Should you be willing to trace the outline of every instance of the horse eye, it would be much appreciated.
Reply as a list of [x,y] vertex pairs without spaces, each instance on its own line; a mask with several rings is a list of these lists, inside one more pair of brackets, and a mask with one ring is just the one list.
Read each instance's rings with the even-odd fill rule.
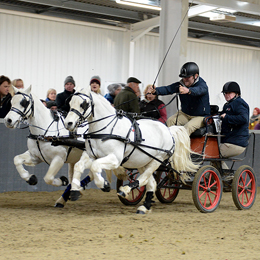
[[27,108],[29,104],[29,100],[28,102],[25,98],[21,100],[20,105],[25,108]]
[[86,109],[90,106],[89,105],[85,100],[83,103],[81,103],[80,107],[85,111],[86,110],[88,110]]

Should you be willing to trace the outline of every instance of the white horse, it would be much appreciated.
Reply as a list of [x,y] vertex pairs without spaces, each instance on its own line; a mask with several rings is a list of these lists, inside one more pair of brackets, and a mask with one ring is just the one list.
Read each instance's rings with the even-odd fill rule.
[[[193,164],[190,158],[190,139],[184,127],[173,127],[169,128],[159,121],[144,119],[137,120],[137,125],[123,115],[117,114],[116,111],[105,98],[98,94],[91,92],[89,87],[80,90],[73,95],[70,104],[71,109],[64,122],[66,128],[71,131],[75,131],[78,125],[86,121],[88,122],[89,130],[88,134],[84,135],[86,148],[81,157],[80,161],[75,164],[71,190],[71,200],[77,200],[80,196],[80,176],[87,167],[93,174],[95,183],[100,189],[105,188],[107,184],[101,175],[102,169],[108,170],[112,170],[117,168],[121,165],[126,168],[137,168],[141,174],[137,180],[129,185],[121,187],[118,196],[127,197],[132,189],[146,185],[147,194],[144,204],[138,208],[137,213],[145,214],[150,209],[153,196],[156,188],[156,183],[153,177],[153,173],[166,159],[170,158],[172,165],[176,171],[185,171],[194,172],[198,169],[197,165]],[[174,149],[178,152],[174,154]]]
[[[14,164],[22,179],[24,179],[29,185],[37,185],[37,177],[29,173],[22,165],[34,166],[42,162],[49,164],[49,168],[44,178],[44,180],[47,184],[55,186],[67,186],[68,182],[71,182],[75,163],[80,159],[83,149],[74,148],[64,145],[54,146],[50,143],[54,136],[59,137],[68,136],[69,132],[65,129],[60,115],[54,120],[51,110],[47,109],[38,98],[31,93],[31,87],[25,90],[19,90],[14,87],[14,92],[15,94],[11,101],[12,107],[10,111],[5,118],[5,125],[9,128],[16,128],[20,122],[26,119],[29,123],[30,135],[27,142],[28,150],[24,153],[14,157]],[[56,201],[55,206],[58,207],[63,207],[65,203],[69,198],[70,186],[68,187],[62,196]],[[65,163],[69,163],[68,172],[69,181],[64,175],[58,178],[54,177]],[[84,180],[81,181],[81,188],[91,181],[88,175]],[[49,135],[50,141],[47,140]]]

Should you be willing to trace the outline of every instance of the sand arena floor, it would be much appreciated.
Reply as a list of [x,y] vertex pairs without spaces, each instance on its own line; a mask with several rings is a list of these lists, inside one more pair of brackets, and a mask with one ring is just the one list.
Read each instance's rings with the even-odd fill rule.
[[255,204],[250,210],[244,211],[237,210],[233,202],[231,193],[224,193],[220,204],[217,210],[210,214],[200,213],[193,204],[191,191],[181,190],[176,200],[170,205],[160,203],[157,199],[151,214],[145,215],[135,215],[136,206],[125,206],[119,200],[114,189],[109,193],[104,193],[100,190],[94,189],[88,189],[80,200],[68,203],[64,209],[53,208],[56,199],[61,195],[61,191],[53,192],[9,192],[0,194],[0,223],[1,228],[0,237],[0,259],[27,259],[118,259],[122,260],[131,259],[183,259],[194,260],[198,259],[231,260],[244,259],[249,260],[260,259],[260,205],[257,198]]

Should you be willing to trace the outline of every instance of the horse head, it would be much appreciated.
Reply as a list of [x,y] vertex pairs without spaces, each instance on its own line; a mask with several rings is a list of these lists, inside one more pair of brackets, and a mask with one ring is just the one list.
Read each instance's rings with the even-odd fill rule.
[[20,122],[32,116],[34,112],[34,104],[31,93],[31,86],[25,90],[18,89],[13,86],[12,86],[14,91],[14,95],[11,101],[12,106],[9,112],[4,119],[4,120],[6,127],[11,128],[16,128],[19,123]]
[[90,116],[94,116],[94,109],[93,98],[91,92],[90,87],[86,88],[84,88],[76,91],[72,97],[69,104],[70,104],[70,110],[64,122],[66,129],[70,131],[74,131],[78,126],[87,120]]

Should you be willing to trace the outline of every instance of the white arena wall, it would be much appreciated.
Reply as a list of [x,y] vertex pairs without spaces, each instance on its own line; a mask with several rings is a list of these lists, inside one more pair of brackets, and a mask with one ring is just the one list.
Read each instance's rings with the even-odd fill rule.
[[[107,85],[112,82],[120,82],[124,83],[129,76],[135,76],[143,82],[142,88],[154,82],[159,66],[159,35],[153,34],[147,34],[135,42],[134,55],[134,75],[129,75],[130,31],[125,29],[51,17],[4,10],[0,10],[0,31],[1,35],[0,48],[1,61],[0,66],[0,74],[4,74],[12,80],[16,78],[23,78],[26,87],[32,85],[33,91],[40,98],[45,98],[48,88],[54,88],[60,93],[63,89],[63,83],[66,76],[72,75],[76,81],[76,85],[82,87],[88,84],[90,79],[94,75],[100,75],[102,82],[102,93],[105,94]],[[237,81],[241,86],[243,98],[249,103],[251,111],[256,106],[260,106],[259,96],[258,76],[260,69],[260,49],[256,48],[192,39],[188,39],[187,61],[194,61],[198,63],[201,75],[206,81],[209,87],[211,103],[222,107],[224,100],[220,93],[224,83],[231,80]],[[168,85],[173,82],[163,82]]]

